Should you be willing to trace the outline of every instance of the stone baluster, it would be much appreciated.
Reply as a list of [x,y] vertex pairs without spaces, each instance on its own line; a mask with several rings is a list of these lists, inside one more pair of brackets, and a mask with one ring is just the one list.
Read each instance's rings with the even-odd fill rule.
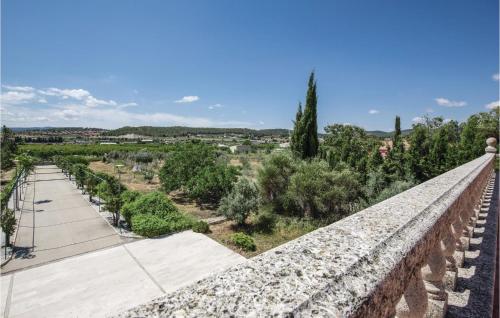
[[451,231],[453,236],[455,240],[455,250],[453,256],[454,257],[456,266],[460,267],[464,266],[463,265],[465,254],[462,242],[460,239],[462,234],[462,223],[460,219],[460,216],[457,212],[457,214],[453,220],[451,226]]
[[396,307],[396,317],[401,318],[420,318],[424,317],[428,309],[428,302],[427,293],[422,277],[421,271],[418,269],[412,277],[404,293],[401,298]]
[[456,261],[454,257],[455,252],[456,248],[456,239],[453,234],[452,224],[446,226],[444,230],[443,237],[442,241],[441,241],[443,253],[446,261],[446,272],[443,278],[445,289],[451,291],[455,290],[458,271]]
[[445,290],[443,280],[446,270],[446,261],[442,249],[440,240],[431,250],[427,258],[427,263],[422,269],[422,275],[429,302],[426,317],[443,317],[446,312],[448,296],[447,292]]

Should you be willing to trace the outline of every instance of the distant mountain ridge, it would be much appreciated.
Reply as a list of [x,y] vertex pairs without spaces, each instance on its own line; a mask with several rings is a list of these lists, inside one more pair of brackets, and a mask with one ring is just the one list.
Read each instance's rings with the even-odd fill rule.
[[134,127],[128,126],[108,131],[103,135],[112,136],[118,136],[130,134],[134,134],[143,136],[160,137],[172,137],[192,135],[202,134],[203,135],[214,135],[231,134],[255,136],[289,136],[290,130],[286,129],[260,129],[260,130],[245,128],[204,128],[177,126],[165,127],[143,126]]
[[[393,136],[394,135],[394,131],[388,132],[377,130],[373,131],[367,131],[367,134],[370,135],[377,137],[384,138],[389,138]],[[402,131],[401,129],[401,134],[404,136],[409,135],[412,131],[412,129],[403,129]]]
[[[291,131],[283,128],[267,129],[233,128],[221,128],[173,126],[168,127],[148,126],[125,126],[120,128],[111,130],[99,128],[83,127],[16,127],[10,128],[15,132],[19,133],[26,132],[51,132],[55,133],[63,131],[97,131],[106,136],[118,136],[131,134],[154,137],[172,137],[203,134],[201,135],[214,135],[231,134],[255,136],[288,136]],[[367,131],[367,134],[373,136],[381,138],[389,138],[393,136],[394,132],[389,132],[378,130]],[[403,136],[410,134],[412,129],[406,129],[401,131]],[[322,136],[325,134],[321,133],[318,135]]]

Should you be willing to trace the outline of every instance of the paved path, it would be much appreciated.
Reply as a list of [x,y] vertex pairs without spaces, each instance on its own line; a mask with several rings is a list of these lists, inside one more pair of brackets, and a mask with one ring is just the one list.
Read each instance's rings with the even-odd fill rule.
[[102,218],[74,186],[64,176],[56,166],[37,166],[34,174],[30,176],[30,181],[22,205],[20,224],[15,244],[16,252],[12,260],[2,268],[2,273],[8,272],[42,264],[56,260],[124,243],[123,239]]
[[186,231],[159,239],[146,239],[66,259],[1,277],[1,301],[2,313],[11,318],[24,317],[103,317],[123,311],[196,281],[211,274],[245,261],[243,257],[202,234]]

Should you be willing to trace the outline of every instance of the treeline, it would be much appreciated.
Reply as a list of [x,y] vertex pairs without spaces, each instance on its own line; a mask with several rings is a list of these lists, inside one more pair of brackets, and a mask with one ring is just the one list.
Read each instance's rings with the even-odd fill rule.
[[276,154],[266,160],[258,177],[263,203],[270,205],[273,213],[288,214],[334,221],[368,206],[384,200],[413,186],[445,172],[484,154],[485,140],[489,137],[498,137],[498,109],[491,112],[472,115],[466,122],[446,121],[441,118],[426,118],[424,122],[413,125],[411,132],[404,138],[400,125],[400,118],[396,117],[392,143],[385,158],[381,155],[380,148],[382,144],[360,127],[336,124],[325,127],[324,143],[319,144],[316,129],[317,97],[314,74],[310,75],[304,110],[300,104],[295,118],[291,141],[292,154]]
[[17,143],[61,143],[64,141],[63,137],[59,136],[38,137],[24,137],[16,136],[15,139]]
[[181,126],[165,127],[142,126],[136,127],[125,126],[125,127],[120,128],[103,133],[103,135],[112,136],[118,136],[128,134],[134,134],[155,137],[176,137],[196,135],[200,134],[205,135],[217,135],[232,134],[248,136],[288,136],[290,130],[284,129],[267,129],[257,130],[245,128],[207,128],[185,127]]
[[118,152],[122,153],[135,152],[145,149],[149,152],[158,153],[166,153],[179,146],[176,144],[54,144],[50,145],[46,144],[24,144],[18,146],[20,152],[25,152],[35,157],[43,159],[49,159],[55,156],[72,156],[76,155],[81,156],[103,156],[109,153],[113,153]]

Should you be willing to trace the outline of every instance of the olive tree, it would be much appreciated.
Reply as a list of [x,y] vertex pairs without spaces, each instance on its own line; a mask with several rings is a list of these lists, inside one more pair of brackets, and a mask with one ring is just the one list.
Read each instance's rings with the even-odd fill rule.
[[259,204],[259,193],[255,184],[245,178],[240,178],[230,193],[226,196],[222,198],[218,211],[229,219],[235,221],[238,225],[243,225],[251,212],[257,211]]

